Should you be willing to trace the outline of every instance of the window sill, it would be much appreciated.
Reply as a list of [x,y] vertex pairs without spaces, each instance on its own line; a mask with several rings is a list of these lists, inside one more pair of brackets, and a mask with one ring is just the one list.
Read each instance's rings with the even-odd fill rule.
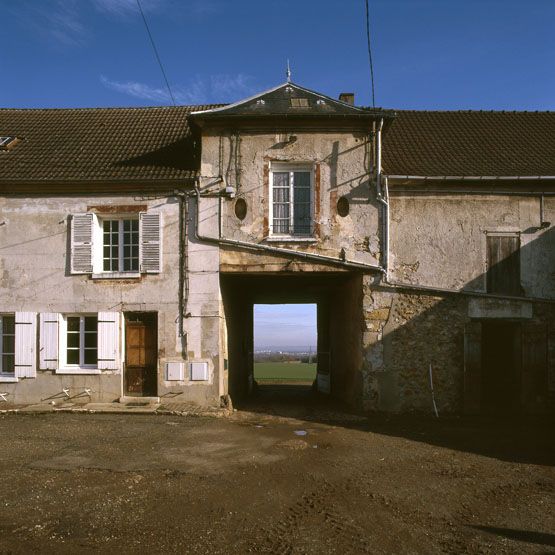
[[92,279],[138,279],[142,276],[140,272],[105,272],[101,273],[92,273]]
[[63,368],[59,368],[56,370],[56,374],[79,374],[84,375],[88,374],[93,375],[97,375],[103,373],[98,368],[68,367]]
[[14,383],[18,382],[18,377],[12,376],[14,375],[1,375],[0,373],[0,383]]
[[268,242],[283,243],[302,243],[309,244],[318,242],[318,239],[313,237],[305,237],[283,236],[267,236],[264,240]]

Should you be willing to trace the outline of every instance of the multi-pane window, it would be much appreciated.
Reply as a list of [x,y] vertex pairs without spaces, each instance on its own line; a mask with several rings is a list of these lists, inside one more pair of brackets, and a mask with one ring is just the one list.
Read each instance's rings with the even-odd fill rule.
[[301,170],[287,171],[272,171],[272,235],[310,236],[312,232],[312,175],[311,171]]
[[108,272],[139,272],[139,220],[135,219],[118,219],[116,220],[103,220],[103,271]]
[[96,366],[98,361],[97,347],[98,333],[98,319],[96,315],[86,316],[66,316],[66,361],[67,365],[86,366]]
[[0,315],[0,374],[7,375],[15,375],[15,319],[14,315]]

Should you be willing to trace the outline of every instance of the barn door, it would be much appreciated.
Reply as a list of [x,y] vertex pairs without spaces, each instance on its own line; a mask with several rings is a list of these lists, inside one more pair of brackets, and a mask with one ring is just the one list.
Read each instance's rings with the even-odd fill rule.
[[543,398],[547,395],[548,385],[548,340],[547,327],[544,323],[526,322],[522,326],[522,404],[525,409],[532,411],[540,406]]
[[125,335],[126,339],[126,359],[124,379],[124,387],[125,395],[134,396],[156,396],[157,392],[157,315],[153,313],[127,313],[125,317],[126,321]]
[[464,342],[464,410],[465,414],[476,414],[480,412],[481,406],[482,355],[482,324],[479,322],[470,322],[465,325]]

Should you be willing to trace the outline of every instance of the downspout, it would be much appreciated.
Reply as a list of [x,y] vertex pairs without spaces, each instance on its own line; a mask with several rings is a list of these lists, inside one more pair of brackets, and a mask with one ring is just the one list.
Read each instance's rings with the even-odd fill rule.
[[[227,245],[252,250],[277,254],[309,261],[335,265],[342,267],[358,269],[359,270],[371,270],[381,272],[383,271],[381,267],[377,265],[343,259],[314,253],[310,253],[279,247],[244,241],[224,238],[220,235],[217,237],[213,237],[202,235],[199,230],[200,212],[200,201],[201,195],[199,187],[197,182],[194,193],[196,197],[196,215],[195,236],[196,240],[222,245]],[[220,218],[220,214],[218,214],[218,221]]]
[[387,176],[383,176],[383,184],[384,188],[382,191],[382,140],[383,118],[380,119],[375,137],[376,141],[375,174],[377,197],[378,202],[382,204],[382,220],[381,224],[382,230],[382,257],[381,262],[383,279],[387,284],[389,273],[389,227],[390,211],[388,187],[387,180]]

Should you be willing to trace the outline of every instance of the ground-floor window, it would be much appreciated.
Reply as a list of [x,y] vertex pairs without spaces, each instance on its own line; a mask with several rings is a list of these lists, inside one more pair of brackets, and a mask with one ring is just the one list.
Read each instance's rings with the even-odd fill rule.
[[73,366],[83,368],[96,368],[98,361],[98,320],[97,315],[67,315],[63,317],[62,326],[62,332],[61,336],[62,344],[62,352],[65,356],[65,366],[71,367]]
[[0,315],[0,375],[15,376],[15,315]]

